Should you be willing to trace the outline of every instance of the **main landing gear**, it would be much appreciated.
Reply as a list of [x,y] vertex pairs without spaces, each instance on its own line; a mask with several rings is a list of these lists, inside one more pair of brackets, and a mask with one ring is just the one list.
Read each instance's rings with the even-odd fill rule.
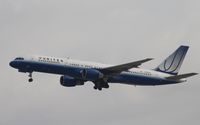
[[96,90],[98,89],[100,92],[102,89],[103,88],[109,88],[109,86],[107,82],[101,81],[97,81],[93,83],[95,84],[93,88]]
[[32,73],[31,71],[28,76],[29,77],[28,81],[31,82],[33,82]]
[[97,89],[101,91],[102,89],[102,87],[101,86],[97,87],[96,85],[93,87],[96,91]]

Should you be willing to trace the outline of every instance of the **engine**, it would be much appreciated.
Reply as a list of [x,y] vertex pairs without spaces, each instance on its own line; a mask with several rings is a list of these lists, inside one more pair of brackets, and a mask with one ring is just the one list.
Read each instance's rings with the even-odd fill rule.
[[103,74],[97,70],[93,69],[84,69],[80,71],[80,76],[81,74],[80,78],[88,80],[94,81],[98,79],[103,78]]
[[79,80],[69,76],[61,76],[60,79],[60,83],[62,86],[69,87],[73,87],[79,85],[84,85],[84,81]]

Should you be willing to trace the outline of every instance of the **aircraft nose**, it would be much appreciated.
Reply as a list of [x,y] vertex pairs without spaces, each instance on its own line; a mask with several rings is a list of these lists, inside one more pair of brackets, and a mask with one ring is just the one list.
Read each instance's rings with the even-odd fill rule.
[[16,68],[17,66],[17,62],[15,61],[11,61],[9,64],[11,67]]

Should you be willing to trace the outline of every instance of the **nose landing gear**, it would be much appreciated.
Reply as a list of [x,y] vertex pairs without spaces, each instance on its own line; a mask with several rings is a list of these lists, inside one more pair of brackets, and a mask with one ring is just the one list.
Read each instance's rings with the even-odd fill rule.
[[32,73],[31,71],[28,76],[29,77],[28,81],[31,82],[33,82]]

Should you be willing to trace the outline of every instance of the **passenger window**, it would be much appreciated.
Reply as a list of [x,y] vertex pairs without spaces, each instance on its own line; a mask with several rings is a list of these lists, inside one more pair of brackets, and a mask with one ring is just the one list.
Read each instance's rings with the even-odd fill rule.
[[25,59],[21,57],[17,57],[17,58],[14,59],[16,60],[23,60]]

